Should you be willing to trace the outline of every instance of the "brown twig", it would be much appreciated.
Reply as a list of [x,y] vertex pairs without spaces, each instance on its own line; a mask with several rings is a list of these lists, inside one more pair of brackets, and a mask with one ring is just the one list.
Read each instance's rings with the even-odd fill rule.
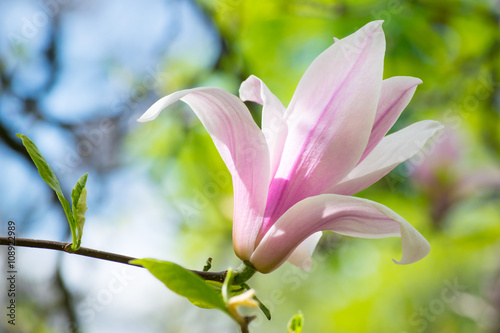
[[[12,245],[22,247],[29,247],[34,248],[49,249],[93,258],[115,262],[139,267],[143,266],[129,262],[136,259],[136,258],[122,255],[88,248],[82,247],[75,251],[71,250],[71,243],[52,241],[34,239],[16,238],[15,237],[14,244],[12,244],[12,238],[6,237],[0,237],[0,245]],[[223,283],[225,279],[227,271],[213,272],[190,270],[205,280],[217,281]]]

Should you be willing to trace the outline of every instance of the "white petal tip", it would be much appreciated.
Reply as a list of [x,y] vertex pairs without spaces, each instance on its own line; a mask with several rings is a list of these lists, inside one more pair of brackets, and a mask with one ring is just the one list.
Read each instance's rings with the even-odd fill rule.
[[379,21],[374,21],[370,22],[365,25],[359,30],[355,33],[363,35],[370,38],[377,35],[383,36],[383,30],[382,25],[384,21],[382,20],[377,20]]
[[392,261],[397,265],[401,265],[399,266],[413,264],[417,262],[418,261],[420,261],[420,259],[418,260],[408,262],[404,262],[402,258],[400,261],[395,260],[397,259],[392,259]]
[[425,258],[430,252],[431,248],[429,243],[422,237],[420,240],[419,249],[412,253],[408,253],[404,254],[403,255],[402,259],[398,261],[394,259],[392,259],[395,264],[400,265],[407,265],[415,263]]
[[428,252],[427,254],[419,256],[419,257],[411,259],[407,259],[403,258],[399,261],[392,259],[393,262],[398,265],[407,265],[415,263],[421,260],[427,256]]
[[166,98],[164,97],[158,101],[154,104],[140,116],[137,120],[137,122],[148,122],[153,120],[157,118],[163,109],[167,107],[169,104],[165,105],[161,105],[163,100]]
[[261,86],[260,80],[256,76],[252,74],[246,80],[242,82],[240,86],[239,93],[240,99],[244,102],[249,101],[256,102],[262,104],[262,101],[260,97],[259,98]]
[[445,129],[445,125],[444,125],[437,121],[435,121],[434,124],[433,124],[436,129],[436,133],[440,133],[441,132]]
[[407,76],[403,76],[405,77],[399,77],[408,81],[405,82],[409,85],[407,86],[413,87],[417,86],[423,83],[423,81],[419,78]]
[[375,20],[377,21],[373,21],[366,24],[362,29],[372,30],[381,29],[384,22],[384,20]]
[[300,266],[301,269],[307,272],[309,272],[311,270],[312,266],[312,262],[310,259],[308,262],[304,263]]
[[141,122],[142,123],[151,121],[155,119],[156,119],[159,114],[159,112],[158,112],[151,114],[152,113],[148,111],[151,109],[147,109],[149,110],[145,112],[145,113],[136,120],[137,122]]
[[312,261],[311,257],[307,258],[302,258],[304,259],[300,261],[294,260],[295,261],[288,260],[289,263],[301,269],[306,272],[308,272],[311,270],[312,266]]
[[424,256],[420,258],[416,258],[412,260],[408,260],[403,258],[402,259],[398,261],[394,259],[392,259],[393,262],[398,265],[408,265],[416,262],[419,261],[424,257],[426,256]]

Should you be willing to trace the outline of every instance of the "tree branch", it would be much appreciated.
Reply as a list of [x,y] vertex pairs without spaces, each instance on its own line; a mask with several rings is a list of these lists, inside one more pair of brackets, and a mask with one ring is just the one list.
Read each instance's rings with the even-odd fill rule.
[[[12,242],[12,237],[0,237],[0,245],[4,245],[6,246],[11,245],[23,247],[39,248],[44,249],[49,249],[93,258],[115,262],[139,267],[143,267],[141,265],[129,263],[136,258],[122,255],[88,248],[82,247],[75,251],[71,251],[71,243],[23,238],[15,238],[14,242]],[[205,280],[217,281],[218,282],[223,283],[226,277],[227,271],[215,272],[207,272],[205,271],[189,270]],[[240,282],[241,278],[239,279],[235,279],[235,282]],[[247,280],[250,277],[244,276]]]

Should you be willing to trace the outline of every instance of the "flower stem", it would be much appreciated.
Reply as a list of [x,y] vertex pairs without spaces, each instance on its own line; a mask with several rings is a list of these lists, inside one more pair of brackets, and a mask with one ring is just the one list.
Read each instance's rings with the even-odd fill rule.
[[255,274],[256,270],[254,266],[248,261],[244,260],[242,263],[234,272],[235,275],[233,280],[233,284],[237,285],[241,285],[247,281]]

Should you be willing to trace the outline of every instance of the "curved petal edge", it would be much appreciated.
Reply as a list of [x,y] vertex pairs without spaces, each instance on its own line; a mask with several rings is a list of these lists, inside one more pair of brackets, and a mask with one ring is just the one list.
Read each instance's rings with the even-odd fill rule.
[[388,208],[378,203],[361,198],[331,194],[326,194],[304,199],[291,208],[275,223],[257,246],[250,260],[258,270],[264,273],[269,273],[278,267],[287,260],[299,244],[318,231],[330,230],[343,235],[364,238],[402,237],[403,258],[395,263],[402,264],[408,264],[420,260],[430,252],[430,246],[426,239],[412,226],[400,216]]
[[190,106],[202,123],[212,138],[215,145],[232,176],[234,192],[234,206],[233,241],[236,254],[243,260],[247,260],[255,248],[255,241],[262,222],[262,218],[265,207],[268,188],[270,180],[270,160],[268,147],[263,134],[253,119],[249,111],[241,100],[225,90],[218,88],[197,88],[180,91],[164,97],[158,101],[146,111],[139,121],[149,121],[155,119],[163,109],[180,99]]

